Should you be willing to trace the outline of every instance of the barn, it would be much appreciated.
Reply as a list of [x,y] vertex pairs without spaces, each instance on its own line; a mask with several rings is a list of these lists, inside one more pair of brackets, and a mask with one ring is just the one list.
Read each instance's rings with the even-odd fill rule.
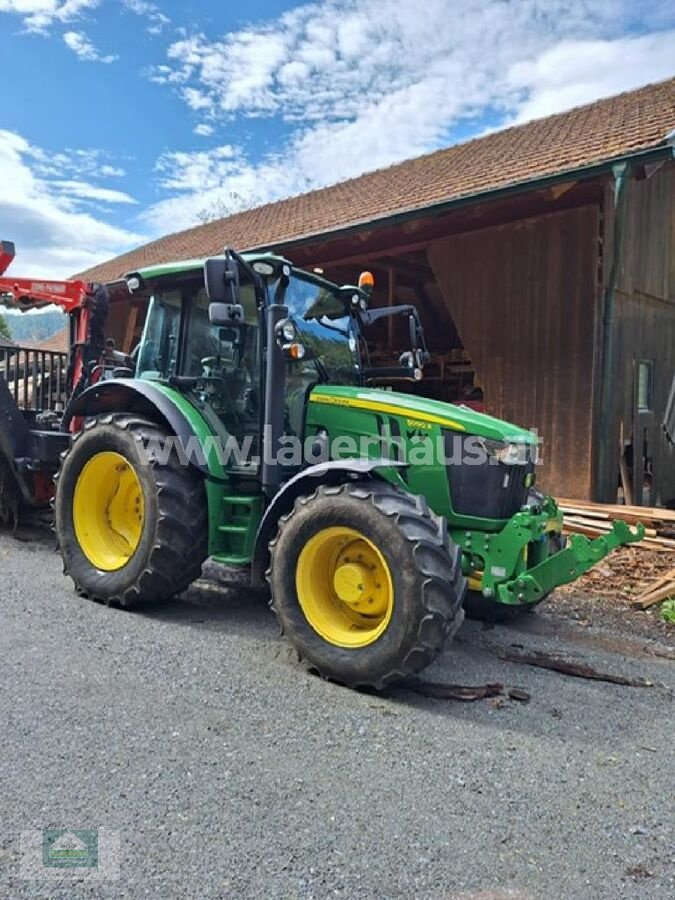
[[[663,433],[662,422],[675,368],[675,78],[562,113],[506,129],[319,190],[253,209],[167,236],[81,274],[91,280],[112,281],[147,264],[219,254],[226,244],[237,249],[275,249],[301,266],[321,268],[332,281],[353,283],[361,268],[376,274],[375,305],[414,301],[421,313],[433,356],[420,390],[441,399],[478,404],[491,414],[537,429],[543,440],[543,468],[538,480],[559,496],[613,502],[622,497],[633,503],[672,504],[675,499],[675,450]],[[113,326],[118,342],[129,342],[138,332],[142,314],[131,299]],[[402,337],[392,327],[380,336],[382,354],[395,350]]]

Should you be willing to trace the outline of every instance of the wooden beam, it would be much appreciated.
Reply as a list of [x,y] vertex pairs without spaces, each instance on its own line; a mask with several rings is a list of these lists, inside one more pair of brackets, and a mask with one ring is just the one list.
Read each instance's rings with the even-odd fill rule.
[[[389,268],[388,273],[388,306],[391,307],[395,305],[396,277],[396,273],[393,268]],[[393,341],[394,317],[390,316],[388,319],[388,344],[389,350],[393,348]]]
[[557,200],[571,189],[576,186],[577,182],[573,181],[568,183],[555,185],[548,189],[548,197],[553,200]]
[[130,353],[133,348],[133,340],[139,313],[139,308],[137,304],[133,304],[129,311],[123,343],[123,352]]
[[421,242],[407,244],[390,248],[373,251],[365,253],[360,253],[348,256],[337,255],[331,259],[327,259],[323,257],[318,257],[312,261],[311,265],[320,266],[326,268],[348,265],[353,265],[375,261],[381,261],[385,265],[384,259],[390,257],[394,254],[405,253],[411,251],[426,249],[429,243],[429,239]]
[[433,271],[430,265],[411,260],[407,257],[389,255],[383,258],[383,262],[387,265],[405,273],[423,278],[427,281],[434,281]]

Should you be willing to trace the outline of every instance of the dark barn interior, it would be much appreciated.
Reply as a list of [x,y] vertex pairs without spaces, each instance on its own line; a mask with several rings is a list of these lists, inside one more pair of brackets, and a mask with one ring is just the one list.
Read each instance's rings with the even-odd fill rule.
[[[506,198],[472,204],[453,212],[362,231],[346,238],[279,247],[301,265],[322,268],[330,279],[352,283],[362,267],[376,274],[375,305],[412,302],[419,307],[433,356],[422,383],[409,388],[447,401],[469,403],[493,415],[537,429],[543,441],[541,481],[562,496],[613,501],[625,494],[630,503],[670,503],[675,496],[675,457],[660,428],[675,365],[675,281],[673,277],[675,238],[671,217],[675,199],[675,165],[671,163],[651,170],[637,169],[626,178],[621,213],[623,231],[618,248],[614,244],[615,210],[613,174],[558,184]],[[611,450],[604,458],[598,451],[602,396],[602,315],[614,270],[618,272],[613,298],[616,336],[610,409],[605,424]],[[406,338],[404,327],[377,335],[381,354],[401,352]],[[637,400],[638,379],[648,367],[652,397]],[[629,469],[629,478],[620,479],[624,465]]]

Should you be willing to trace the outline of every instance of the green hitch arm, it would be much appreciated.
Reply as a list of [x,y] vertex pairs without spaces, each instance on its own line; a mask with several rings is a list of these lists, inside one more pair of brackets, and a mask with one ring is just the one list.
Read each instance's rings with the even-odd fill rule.
[[566,547],[514,579],[496,586],[500,601],[507,604],[523,604],[534,603],[560,585],[573,582],[618,547],[642,540],[645,535],[645,528],[640,522],[633,531],[628,524],[620,519],[613,522],[611,531],[592,540],[578,534],[572,534]]

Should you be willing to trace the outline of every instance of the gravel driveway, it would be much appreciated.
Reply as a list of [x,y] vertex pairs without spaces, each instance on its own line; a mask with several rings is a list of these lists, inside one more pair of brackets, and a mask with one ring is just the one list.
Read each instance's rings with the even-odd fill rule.
[[[470,685],[497,682],[526,691],[530,703],[503,696],[471,702],[432,699],[406,687],[379,696],[353,692],[310,676],[297,665],[264,603],[214,569],[189,594],[167,606],[126,613],[76,598],[47,537],[24,544],[0,534],[0,897],[221,898],[424,898],[586,900],[675,897],[673,718],[673,651],[655,641],[584,628],[550,610],[517,626],[488,628],[467,622],[439,662],[422,675],[424,681]],[[20,833],[43,828],[109,829],[118,840],[119,881],[94,881],[23,879]],[[631,687],[581,679],[499,659],[504,650],[556,651],[610,673],[650,680],[651,687]]]

